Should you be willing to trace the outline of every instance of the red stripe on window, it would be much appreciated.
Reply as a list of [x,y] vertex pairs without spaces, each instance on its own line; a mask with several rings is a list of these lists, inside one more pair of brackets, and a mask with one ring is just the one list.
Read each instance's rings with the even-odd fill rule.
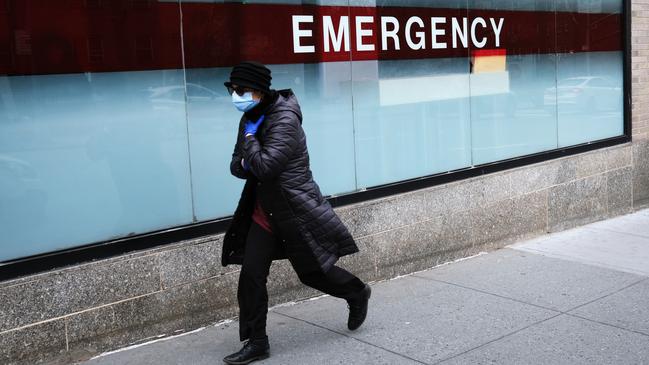
[[[356,60],[385,60],[466,57],[472,52],[505,52],[509,55],[611,51],[622,51],[622,18],[620,14],[589,14],[585,13],[446,9],[399,7],[353,7],[225,3],[182,3],[185,67],[229,67],[241,61],[254,59],[267,64],[311,63]],[[183,67],[180,25],[180,6],[174,2],[119,0],[54,1],[50,0],[0,0],[0,75],[15,75],[177,69]],[[325,52],[323,41],[323,16],[331,16],[336,30],[341,16],[349,16],[350,52]],[[461,37],[455,37],[456,48],[452,47],[451,19],[457,19],[460,25],[466,17],[469,27],[477,17],[484,18],[488,27],[476,26],[476,39],[487,38],[481,49],[463,46]],[[314,17],[314,24],[303,24],[304,29],[313,31],[313,38],[303,38],[303,44],[315,46],[315,53],[293,53],[292,15],[309,15]],[[425,49],[415,50],[407,45],[405,30],[406,22],[413,17],[420,17],[425,27],[413,26],[410,32],[414,39],[417,32],[423,31],[426,37]],[[397,38],[387,37],[387,49],[382,49],[381,17],[395,17],[400,27]],[[373,51],[358,50],[355,21],[360,16],[372,17],[373,21],[361,27],[373,34],[362,38],[361,42],[374,45]],[[440,27],[446,33],[437,37],[438,44],[446,43],[446,49],[432,49],[431,16],[447,19]],[[505,18],[498,45],[489,18]]]
[[476,50],[472,51],[472,57],[480,57],[499,56],[506,56],[508,52],[504,49],[489,49],[487,50]]

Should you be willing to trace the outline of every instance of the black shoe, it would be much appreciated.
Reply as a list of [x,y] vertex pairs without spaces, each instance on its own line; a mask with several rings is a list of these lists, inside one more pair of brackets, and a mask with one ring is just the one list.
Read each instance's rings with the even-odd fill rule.
[[254,361],[268,358],[270,355],[268,338],[267,337],[263,339],[248,340],[240,351],[227,356],[222,360],[227,364],[233,365],[248,364]]
[[348,322],[348,326],[349,330],[355,330],[359,328],[362,324],[367,316],[368,304],[371,294],[371,290],[370,286],[366,284],[356,298],[348,300],[349,313]]

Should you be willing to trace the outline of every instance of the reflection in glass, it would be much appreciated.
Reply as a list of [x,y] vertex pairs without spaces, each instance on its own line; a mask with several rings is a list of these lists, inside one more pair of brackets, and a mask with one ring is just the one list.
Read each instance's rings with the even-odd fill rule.
[[494,11],[515,10],[520,12],[517,16],[524,21],[514,21],[513,16],[507,17],[502,36],[505,44],[505,49],[472,50],[471,97],[471,117],[473,164],[478,165],[556,148],[557,144],[557,125],[555,108],[545,103],[546,89],[555,85],[556,75],[556,46],[553,41],[556,30],[553,13],[547,12],[553,10],[553,1],[529,2],[483,1],[469,0],[470,16],[479,16],[486,13],[483,9]]
[[[350,68],[349,63],[327,63],[321,64],[269,65],[273,78],[271,87],[277,89],[292,88],[298,98],[304,115],[303,127],[306,133],[313,174],[323,193],[329,195],[355,190],[353,147],[353,127],[351,117]],[[229,78],[230,67],[187,70],[187,82],[196,86],[188,91],[188,109],[196,216],[200,220],[211,219],[232,214],[238,200],[243,181],[229,175],[229,166],[241,114],[234,107],[222,83]],[[197,87],[215,91],[218,96],[212,99],[197,99],[195,92],[204,90]]]
[[0,113],[0,155],[5,163],[0,175],[5,183],[15,188],[0,190],[0,213],[4,242],[10,243],[0,259],[5,259],[58,249],[137,232],[144,232],[192,222],[184,112],[184,103],[174,99],[163,100],[158,97],[160,87],[172,90],[177,86],[164,86],[166,81],[173,85],[183,85],[182,71],[143,71],[145,72],[3,77],[0,87],[2,100],[11,100]]
[[[299,13],[300,5],[317,3],[313,1],[285,1],[233,3],[214,2],[207,5],[182,1],[184,19],[190,16],[193,21],[185,24],[186,63],[192,67],[187,70],[187,114],[189,128],[195,210],[197,219],[202,220],[224,217],[232,214],[239,198],[243,181],[230,175],[229,166],[241,114],[233,107],[230,96],[226,93],[223,82],[228,80],[231,67],[241,61],[247,60],[251,53],[262,57],[254,59],[265,63],[272,71],[272,89],[293,89],[302,107],[303,120],[314,178],[324,195],[335,195],[356,190],[354,152],[351,83],[351,66],[349,62],[279,63],[273,61],[287,57],[286,51],[272,41],[266,42],[264,36],[241,35],[240,22],[245,23],[252,13],[272,13],[290,20],[284,8],[267,7],[273,4],[292,4]],[[334,14],[347,14],[347,8],[334,6],[327,9]],[[340,1],[316,1],[320,5],[340,5]],[[215,97],[198,98],[198,94],[209,94],[213,92]],[[305,14],[315,11],[313,7],[303,7]],[[342,54],[342,59],[349,59],[349,55]],[[261,49],[271,51],[257,52]]]
[[589,142],[623,134],[623,119],[622,56],[621,52],[597,52],[568,55],[561,55],[559,59],[559,81],[556,89],[559,120],[559,146],[566,146]]
[[[273,88],[293,88],[302,106],[313,174],[326,195],[333,195],[616,136],[623,134],[622,0],[481,0],[459,1],[335,0],[181,1],[184,29],[181,38],[179,2],[114,0],[65,3],[42,0],[6,0],[10,13],[0,12],[7,26],[0,29],[0,44],[10,53],[0,58],[0,228],[2,232],[0,261],[231,215],[244,182],[230,176],[228,167],[240,117],[223,85],[234,63],[252,58],[268,64],[273,72]],[[323,16],[349,17],[353,33],[357,14],[374,20],[363,30],[377,32],[360,40],[377,48],[370,52],[359,50],[357,34],[349,34],[351,51],[323,52]],[[290,31],[274,34],[278,24],[290,27],[292,13],[314,15],[315,22],[303,24],[313,35],[302,40],[319,52],[294,55]],[[434,44],[451,43],[461,33],[464,16],[469,30],[479,16],[487,23],[458,48],[437,49]],[[433,41],[432,17],[444,17],[445,35]],[[421,17],[424,27],[415,26],[407,37],[405,29],[411,17]],[[384,39],[377,35],[382,24],[395,33]],[[504,19],[502,34],[495,36],[497,20]],[[394,17],[384,25],[380,16]]]
[[570,1],[560,0],[558,4],[558,11],[563,12],[557,17],[558,25],[559,52],[557,64],[557,89],[548,89],[548,94],[555,90],[559,124],[558,138],[560,147],[590,142],[623,134],[623,69],[621,0],[609,0],[600,2],[584,1]]
[[[19,36],[11,60],[0,79],[0,245],[0,261],[64,249],[99,241],[191,223],[192,213],[185,115],[183,73],[181,69],[157,70],[167,62],[173,66],[181,64],[178,4],[165,4],[154,9],[123,1],[110,2],[114,6],[123,6],[125,13],[111,13],[110,8],[31,0],[11,1],[11,34]],[[159,28],[161,19],[172,29],[168,31]]]
[[354,118],[356,145],[356,167],[359,188],[374,186],[461,168],[470,165],[469,101],[468,60],[460,58],[450,59],[387,61],[353,61]]

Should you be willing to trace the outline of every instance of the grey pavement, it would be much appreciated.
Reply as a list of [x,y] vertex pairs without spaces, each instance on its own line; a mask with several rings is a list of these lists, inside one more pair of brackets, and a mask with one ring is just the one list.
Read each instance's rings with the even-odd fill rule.
[[[354,332],[346,329],[347,308],[344,301],[327,296],[295,304],[272,308],[268,325],[272,357],[254,364],[581,364],[649,364],[649,209],[625,216],[515,244],[507,248],[392,280],[372,284],[373,291],[368,318],[362,328]],[[221,364],[222,357],[240,348],[237,322],[215,325],[192,333],[101,356],[82,364]]]

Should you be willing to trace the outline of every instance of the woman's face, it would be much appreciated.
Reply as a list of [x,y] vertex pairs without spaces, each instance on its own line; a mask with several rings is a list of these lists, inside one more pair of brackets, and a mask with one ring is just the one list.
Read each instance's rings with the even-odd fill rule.
[[231,90],[232,88],[231,93],[236,92],[239,96],[243,96],[243,95],[248,92],[252,92],[253,99],[256,101],[260,101],[263,97],[263,93],[254,89],[249,88],[245,87],[240,87],[239,85],[233,84],[232,83]]

